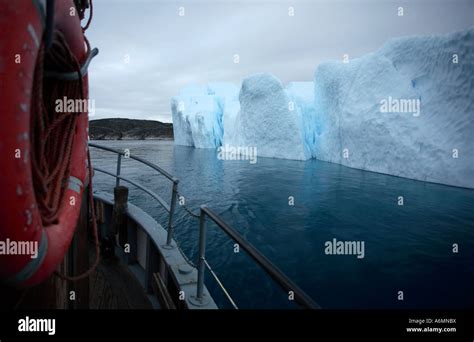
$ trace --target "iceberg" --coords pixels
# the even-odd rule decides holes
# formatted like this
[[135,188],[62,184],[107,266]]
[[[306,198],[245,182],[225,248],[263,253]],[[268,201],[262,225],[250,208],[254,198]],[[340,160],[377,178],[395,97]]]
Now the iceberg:
[[255,74],[244,79],[240,88],[230,83],[211,83],[205,86],[193,85],[185,88],[172,101],[173,126],[176,144],[205,148],[256,148],[258,157],[265,157],[304,160],[314,158],[354,168],[413,179],[462,187],[474,188],[474,30],[470,29],[446,35],[396,38],[389,41],[377,51],[347,62],[332,61],[321,63],[316,70],[313,82],[290,82],[286,87],[275,77],[267,73]]
[[321,133],[321,123],[319,118],[316,114],[314,99],[314,82],[290,82],[285,89],[287,95],[289,100],[290,108],[295,111],[299,126],[299,130],[304,138],[305,154],[313,158],[316,157],[316,148],[317,142]]
[[175,144],[193,146],[197,148],[215,148],[222,146],[224,150],[228,149],[244,151],[257,149],[258,156],[265,157],[306,160],[314,156],[317,120],[315,116],[314,99],[314,82],[292,82],[285,89],[280,81],[270,74],[257,74],[244,79],[241,89],[232,83],[211,83],[206,86],[191,85],[183,89],[180,94],[172,99],[172,109],[174,128]]
[[207,86],[209,94],[215,95],[216,100],[221,114],[220,119],[219,125],[222,129],[222,139],[223,141],[231,139],[229,135],[233,132],[233,127],[235,124],[235,119],[240,109],[239,94],[240,88],[234,84],[221,82],[223,83],[211,83]]
[[219,135],[219,131],[215,132],[215,125],[218,121],[218,117],[219,113],[217,105],[213,96],[205,95],[193,95],[189,96],[177,96],[172,99],[172,103],[173,127],[175,139],[175,144],[182,145],[193,146],[199,148],[212,148],[220,145]]
[[327,62],[319,65],[314,75],[316,116],[320,119],[322,132],[316,145],[316,155],[318,159],[360,169],[419,180],[463,187],[474,188],[474,28],[444,36],[410,37],[394,39],[386,43],[380,50],[349,62]]
[[192,146],[199,148],[215,148],[221,145],[223,137],[223,124],[222,120],[225,110],[227,102],[231,103],[233,98],[236,98],[238,93],[238,87],[232,84],[226,83],[213,83],[206,86],[190,85],[181,90],[180,94],[172,98],[171,103],[175,144],[179,145]]
[[230,117],[223,120],[230,121],[226,127],[224,143],[224,148],[245,147],[256,148],[258,157],[264,157],[303,160],[308,160],[311,156],[305,147],[301,119],[301,113],[293,108],[291,102],[279,80],[267,73],[262,73],[247,77],[243,81],[239,96],[240,111],[231,113]]

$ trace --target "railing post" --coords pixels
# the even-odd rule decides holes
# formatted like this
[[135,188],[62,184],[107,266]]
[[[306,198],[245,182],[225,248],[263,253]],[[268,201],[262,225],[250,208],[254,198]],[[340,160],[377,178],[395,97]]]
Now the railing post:
[[173,178],[173,183],[171,200],[170,207],[168,225],[167,237],[166,246],[171,247],[171,243],[173,236],[173,218],[176,204],[177,196],[177,189],[178,183],[179,181],[175,178]]
[[201,206],[200,215],[200,221],[199,244],[199,249],[198,266],[198,274],[197,287],[196,298],[199,302],[203,300],[204,281],[205,267],[205,259],[206,237],[206,214],[203,210],[205,206]]
[[[117,160],[117,166],[116,175],[119,176],[120,176],[121,170],[121,158],[122,156],[119,152]],[[116,177],[116,187],[119,187],[120,185],[120,178]]]
[[189,303],[195,306],[199,307],[203,307],[209,304],[210,300],[204,293],[204,288],[205,262],[206,234],[206,214],[204,210],[207,206],[202,205],[200,210],[199,243],[199,253],[197,265],[197,282],[196,295],[192,295],[189,299]]
[[124,186],[114,187],[114,205],[113,207],[111,228],[114,236],[118,234],[119,238],[119,244],[122,249],[128,241],[127,232],[128,234],[128,222],[127,217],[128,199],[129,189]]

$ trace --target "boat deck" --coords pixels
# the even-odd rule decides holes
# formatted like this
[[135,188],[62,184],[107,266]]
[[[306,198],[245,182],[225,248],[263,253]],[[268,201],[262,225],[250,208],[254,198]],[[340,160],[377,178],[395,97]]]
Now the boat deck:
[[[143,288],[130,270],[116,257],[110,258],[102,258],[98,266],[94,272],[89,278],[90,295],[89,296],[89,309],[152,309],[154,308]],[[95,256],[95,251],[91,247],[90,260],[94,260]]]
[[[12,309],[26,310],[31,309],[59,309],[84,308],[105,310],[112,309],[126,310],[131,309],[156,309],[158,304],[149,297],[142,286],[127,266],[116,257],[102,257],[96,269],[88,278],[74,283],[65,281],[54,275],[44,283],[26,290],[4,288],[0,293],[8,294],[8,298],[2,298],[2,308],[5,304]],[[90,243],[89,254],[89,259],[92,263],[95,258],[95,247]],[[68,300],[66,295],[77,288],[75,301]],[[84,295],[89,298],[84,300]]]

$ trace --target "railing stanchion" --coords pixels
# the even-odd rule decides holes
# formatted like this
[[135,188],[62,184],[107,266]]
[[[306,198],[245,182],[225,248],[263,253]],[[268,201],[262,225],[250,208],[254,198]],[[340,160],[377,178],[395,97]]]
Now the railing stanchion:
[[[116,175],[119,176],[120,176],[121,172],[121,158],[122,156],[119,152],[117,159],[117,166]],[[120,185],[120,178],[116,177],[116,187],[119,187]]]
[[202,301],[203,299],[204,282],[205,264],[205,259],[206,237],[206,215],[203,209],[204,206],[202,206],[200,212],[200,220],[199,243],[199,250],[198,267],[198,271],[197,290],[196,297],[198,301]]
[[167,236],[167,240],[166,244],[169,248],[171,246],[171,242],[173,238],[173,220],[174,212],[176,204],[177,196],[177,192],[178,180],[173,178],[172,194],[169,213],[168,227]]

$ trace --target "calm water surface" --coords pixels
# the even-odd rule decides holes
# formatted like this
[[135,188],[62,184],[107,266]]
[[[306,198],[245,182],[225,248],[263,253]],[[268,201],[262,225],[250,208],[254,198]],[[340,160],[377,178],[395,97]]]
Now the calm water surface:
[[[99,141],[103,145],[119,149],[129,148],[131,153],[156,163],[179,178],[179,192],[186,197],[186,204],[197,212],[200,204],[206,204],[220,215],[261,251],[324,308],[474,308],[474,191],[399,178],[349,168],[334,164],[313,160],[303,162],[264,158],[259,158],[255,165],[245,161],[219,161],[215,150],[175,146],[172,141]],[[207,259],[225,285],[240,308],[291,308],[295,306],[288,302],[287,296],[259,267],[254,265],[244,251],[234,254],[234,243],[213,224],[208,224]],[[169,200],[171,192],[170,182],[136,161],[122,159],[122,174],[140,182]],[[183,250],[192,260],[196,260],[198,245],[198,222],[178,207],[175,222],[176,236]],[[365,257],[325,255],[324,243],[335,238],[339,240],[356,240],[365,242]],[[151,197],[131,187],[130,200],[166,226],[166,217]],[[115,171],[116,156],[96,149],[92,154],[94,165]],[[230,307],[210,275],[206,274],[206,283],[218,304],[223,307]],[[94,179],[95,189],[111,191],[115,181],[109,176],[97,173]],[[404,301],[398,301],[396,293],[400,290],[404,292]],[[397,205],[398,196],[404,196],[404,206]],[[452,250],[454,242],[459,245],[459,252],[455,255]],[[289,205],[289,196],[294,197],[294,206]]]

